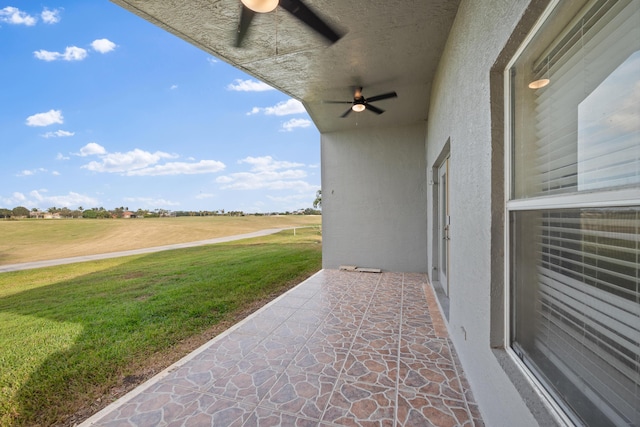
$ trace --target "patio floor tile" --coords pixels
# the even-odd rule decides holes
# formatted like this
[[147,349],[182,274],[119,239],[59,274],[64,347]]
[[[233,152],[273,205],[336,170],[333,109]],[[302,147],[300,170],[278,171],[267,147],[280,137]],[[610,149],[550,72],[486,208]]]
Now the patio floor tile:
[[425,275],[419,274],[385,273],[378,274],[332,270],[323,270],[318,273],[89,419],[82,426],[321,426],[483,426],[482,418],[459,362]]

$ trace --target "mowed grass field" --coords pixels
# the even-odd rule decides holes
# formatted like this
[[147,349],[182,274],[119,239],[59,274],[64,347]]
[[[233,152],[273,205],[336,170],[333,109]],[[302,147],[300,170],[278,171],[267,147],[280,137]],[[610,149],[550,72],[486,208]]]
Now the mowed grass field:
[[321,224],[321,216],[293,215],[282,216],[252,216],[236,217],[222,216],[132,219],[110,219],[22,220],[14,221],[0,220],[0,265],[37,261],[127,250],[202,240],[252,232],[262,229],[296,227]]
[[[187,354],[273,298],[317,271],[321,268],[321,236],[318,228],[306,228],[295,231],[289,230],[270,236],[221,244],[0,274],[0,426],[71,425],[91,415],[136,385]],[[157,228],[173,226],[175,218],[156,223]],[[197,239],[210,237],[215,233],[212,229],[207,235],[189,234]],[[196,223],[208,230],[207,217]],[[154,236],[154,245],[168,242]],[[249,231],[248,225],[233,232]],[[44,227],[60,227],[52,221]],[[71,238],[61,245],[72,245]],[[271,227],[275,227],[274,222],[263,222]]]

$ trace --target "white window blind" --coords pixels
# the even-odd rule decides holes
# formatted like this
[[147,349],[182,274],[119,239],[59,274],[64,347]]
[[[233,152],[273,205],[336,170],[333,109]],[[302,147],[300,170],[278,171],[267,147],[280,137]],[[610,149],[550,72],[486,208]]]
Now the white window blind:
[[[589,425],[640,425],[640,208],[566,209],[542,211],[522,211],[512,213],[519,242],[515,244],[515,258],[516,308],[522,311],[516,320],[515,341],[524,361],[529,364],[548,382],[554,385],[555,393]],[[527,264],[533,256],[536,261],[533,275],[528,274]]]
[[[626,206],[623,200],[615,207],[600,207],[598,195],[622,187],[640,191],[640,1],[592,0],[579,11],[574,2],[561,2],[510,69],[512,137],[512,200],[531,198],[526,210],[510,211],[511,333],[512,347],[576,423],[597,426],[640,426],[640,206]],[[589,192],[585,208],[573,208],[557,200],[560,195]],[[529,89],[528,82],[548,78],[549,84],[537,89]],[[547,198],[555,200],[554,209],[543,209]]]
[[538,327],[536,344],[541,351],[546,352],[579,385],[604,412],[611,411],[610,418],[626,424],[640,421],[640,397],[638,393],[640,366],[640,295],[638,288],[639,235],[640,219],[638,210],[614,210],[550,211],[543,214],[538,272],[540,287],[540,321]]
[[[532,110],[515,119],[521,119],[515,132],[524,133],[534,132],[535,137],[518,137],[524,159],[521,166],[528,172],[517,176],[526,183],[515,183],[516,197],[546,196],[564,193],[639,184],[640,176],[640,53],[640,2],[618,2],[610,0],[596,2],[597,9],[575,23],[565,41],[570,45],[555,48],[537,60],[531,79],[550,78],[550,84],[535,91]],[[536,118],[532,126],[525,123],[528,118]],[[532,91],[525,86],[520,85],[519,91]]]

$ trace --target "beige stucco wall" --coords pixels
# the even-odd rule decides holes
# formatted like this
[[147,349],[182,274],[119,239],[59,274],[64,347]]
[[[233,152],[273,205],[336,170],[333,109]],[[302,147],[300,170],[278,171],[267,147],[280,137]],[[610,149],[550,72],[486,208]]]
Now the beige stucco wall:
[[[501,71],[507,60],[541,12],[546,2],[522,0],[464,0],[460,7],[433,85],[427,135],[427,168],[433,168],[448,140],[450,145],[449,193],[451,224],[450,228],[449,301],[449,330],[487,425],[496,426],[531,426],[555,424],[555,420],[534,388],[504,350],[504,209],[503,100]],[[433,277],[434,257],[432,245],[437,237],[433,232],[433,216],[428,217],[429,242],[429,269]],[[433,212],[434,194],[431,188],[428,192],[428,212]]]
[[326,133],[321,135],[323,224],[323,268],[336,268],[342,265],[354,265],[362,267],[380,268],[387,271],[414,272],[426,272],[427,265],[425,147],[425,124],[421,123],[416,125],[386,128],[365,128],[353,131]]

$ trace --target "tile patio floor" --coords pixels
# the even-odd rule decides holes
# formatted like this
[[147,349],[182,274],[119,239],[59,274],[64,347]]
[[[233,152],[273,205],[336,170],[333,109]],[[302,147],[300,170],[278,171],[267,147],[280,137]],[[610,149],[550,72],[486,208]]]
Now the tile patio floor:
[[86,421],[83,426],[429,426],[482,426],[480,414],[446,331],[431,288],[427,283],[425,275],[393,273],[376,274],[333,270],[323,270],[285,294]]

